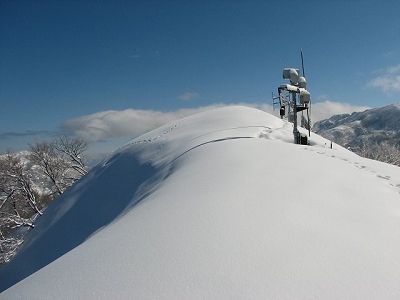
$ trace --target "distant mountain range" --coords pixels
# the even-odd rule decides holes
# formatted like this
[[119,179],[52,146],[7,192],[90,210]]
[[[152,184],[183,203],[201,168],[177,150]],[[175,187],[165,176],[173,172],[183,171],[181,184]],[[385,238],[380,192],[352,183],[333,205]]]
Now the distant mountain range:
[[400,147],[400,103],[383,107],[366,110],[362,112],[355,112],[351,114],[346,114],[336,115],[328,119],[316,122],[313,127],[314,132],[338,144],[356,151],[362,148],[364,144],[373,145],[383,142]]

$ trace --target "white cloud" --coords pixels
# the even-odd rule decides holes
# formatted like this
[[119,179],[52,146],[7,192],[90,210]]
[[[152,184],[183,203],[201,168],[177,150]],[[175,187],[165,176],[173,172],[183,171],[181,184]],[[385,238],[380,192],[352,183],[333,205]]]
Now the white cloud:
[[311,111],[312,114],[311,119],[313,123],[321,120],[326,119],[338,114],[350,114],[354,112],[363,111],[370,108],[366,106],[355,106],[348,103],[334,102],[327,100],[319,103],[312,104]]
[[368,83],[368,86],[373,87],[381,88],[383,91],[387,93],[393,91],[400,91],[400,75],[399,75],[391,77],[387,76],[381,76],[376,78],[372,80]]
[[389,67],[387,71],[388,71],[389,74],[396,74],[400,73],[400,63],[399,65],[391,67]]
[[178,99],[186,101],[197,98],[201,97],[200,96],[197,92],[188,92],[183,94],[182,94],[177,97]]
[[120,111],[112,110],[100,112],[68,120],[62,124],[62,128],[67,131],[73,132],[76,136],[90,142],[95,142],[110,138],[126,136],[137,136],[174,120],[199,112],[218,107],[223,106],[221,103],[209,106],[192,109],[182,109],[172,112],[165,112],[149,110],[140,110],[128,109]]
[[396,92],[400,91],[400,63],[399,65],[390,67],[383,71],[384,74],[381,75],[371,80],[367,83],[367,87],[379,88],[384,91],[384,92],[389,94],[392,92]]

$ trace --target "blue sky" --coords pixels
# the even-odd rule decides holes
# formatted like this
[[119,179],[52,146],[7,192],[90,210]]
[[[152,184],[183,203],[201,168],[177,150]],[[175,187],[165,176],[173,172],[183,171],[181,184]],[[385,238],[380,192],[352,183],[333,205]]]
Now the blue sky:
[[93,151],[115,146],[164,123],[201,110],[225,104],[244,104],[268,110],[271,103],[271,95],[283,81],[282,69],[286,67],[301,68],[300,49],[304,51],[307,82],[316,114],[314,120],[335,114],[400,102],[400,1],[306,1],[146,1],[34,1],[2,0],[0,4],[0,96],[2,116],[0,120],[0,154],[8,149],[18,151],[27,148],[27,143],[47,139],[64,132],[84,138],[90,142]]

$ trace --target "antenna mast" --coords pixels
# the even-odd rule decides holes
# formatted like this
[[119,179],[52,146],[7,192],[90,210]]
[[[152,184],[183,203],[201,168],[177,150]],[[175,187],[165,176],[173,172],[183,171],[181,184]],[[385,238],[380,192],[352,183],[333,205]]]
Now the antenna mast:
[[303,52],[301,48],[301,56],[302,70],[302,76],[305,78],[304,62],[303,57]]

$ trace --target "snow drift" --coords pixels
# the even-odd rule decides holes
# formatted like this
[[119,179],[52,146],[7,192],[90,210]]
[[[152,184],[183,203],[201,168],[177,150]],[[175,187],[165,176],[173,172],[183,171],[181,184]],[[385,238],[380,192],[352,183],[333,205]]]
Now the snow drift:
[[330,149],[328,141],[314,134],[310,146],[293,145],[292,125],[259,110],[244,107],[227,107],[201,113],[161,127],[146,134],[123,146],[49,206],[28,235],[24,246],[14,259],[0,270],[0,299],[292,299],[400,299],[400,168],[362,158],[338,146]]

